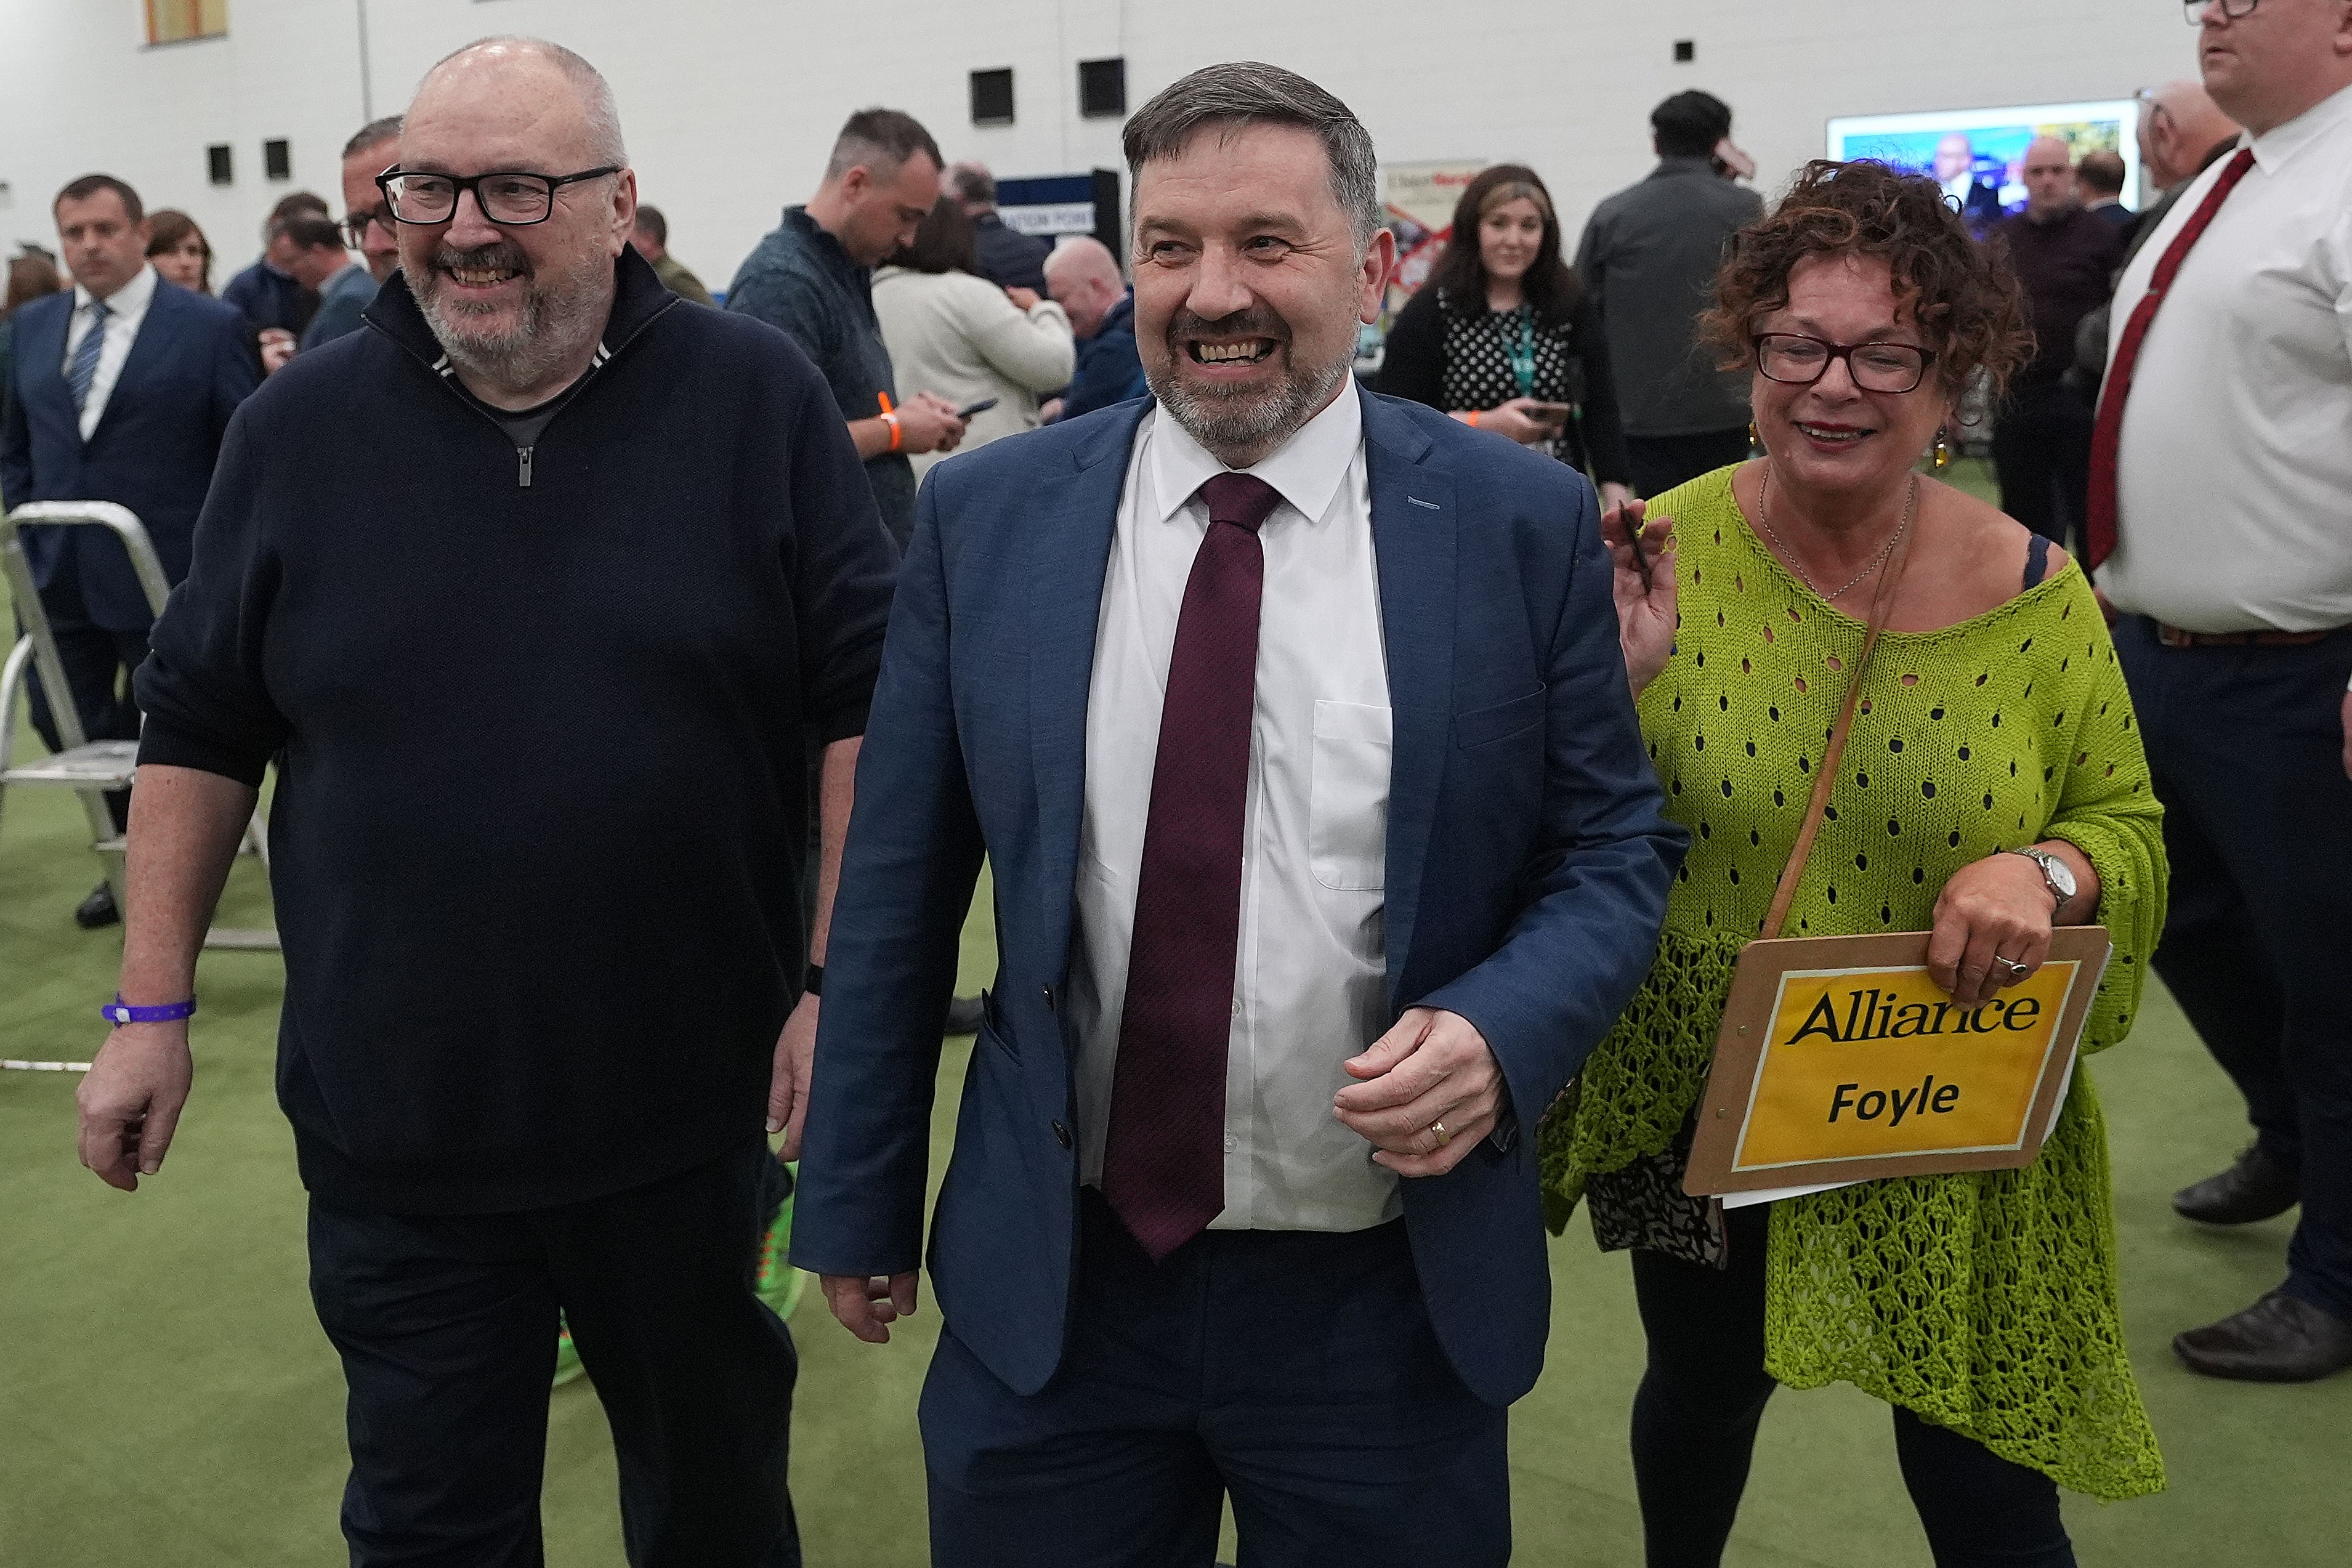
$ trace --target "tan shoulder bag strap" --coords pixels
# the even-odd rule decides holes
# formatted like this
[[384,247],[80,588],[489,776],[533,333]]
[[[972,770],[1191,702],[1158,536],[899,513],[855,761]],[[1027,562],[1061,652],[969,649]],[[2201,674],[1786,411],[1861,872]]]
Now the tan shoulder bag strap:
[[[1780,879],[1759,940],[1776,939],[1780,933],[1822,825],[1873,658],[1897,595],[1911,541],[1908,525],[1908,517],[1874,593],[1866,637],[1848,683],[1842,710],[1829,737],[1802,826]],[[1916,510],[1917,479],[1913,477],[1914,494],[1906,512]]]

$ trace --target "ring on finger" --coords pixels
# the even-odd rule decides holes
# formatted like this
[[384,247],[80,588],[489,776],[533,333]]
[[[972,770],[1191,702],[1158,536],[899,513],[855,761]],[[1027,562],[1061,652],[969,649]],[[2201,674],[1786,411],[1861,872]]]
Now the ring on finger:
[[1433,1122],[1429,1130],[1434,1136],[1437,1147],[1443,1149],[1450,1141],[1451,1134],[1441,1121]]
[[2024,963],[2005,958],[1996,953],[1995,960],[2006,967],[2012,976],[2021,978],[2032,973],[2032,965]]

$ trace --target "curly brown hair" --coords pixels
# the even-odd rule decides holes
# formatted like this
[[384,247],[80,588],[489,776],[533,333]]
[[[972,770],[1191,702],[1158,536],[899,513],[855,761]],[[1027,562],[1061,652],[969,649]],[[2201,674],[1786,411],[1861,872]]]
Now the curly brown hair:
[[1862,256],[1886,260],[1898,299],[1907,305],[1928,349],[1937,355],[1936,372],[1947,396],[1957,398],[1979,370],[1988,376],[1994,402],[2035,351],[2022,293],[2002,245],[1975,241],[1933,178],[1906,174],[1877,162],[1811,161],[1773,211],[1736,233],[1715,281],[1713,304],[1698,320],[1700,337],[1722,353],[1725,370],[1752,365],[1754,322],[1788,304],[1790,275],[1801,261],[1813,256]]

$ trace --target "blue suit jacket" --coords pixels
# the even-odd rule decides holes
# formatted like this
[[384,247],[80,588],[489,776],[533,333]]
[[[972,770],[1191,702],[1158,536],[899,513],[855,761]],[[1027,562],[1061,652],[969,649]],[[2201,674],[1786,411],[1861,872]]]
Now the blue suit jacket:
[[[260,382],[246,321],[236,308],[160,280],[98,426],[87,444],[62,367],[75,295],[70,289],[27,303],[15,315],[11,395],[0,422],[0,487],[12,505],[38,500],[107,500],[126,506],[139,517],[156,548],[168,581],[176,585],[188,573],[194,528],[231,414]],[[26,549],[38,585],[46,589],[61,571],[78,574],[84,603],[94,621],[114,630],[142,630],[153,618],[126,554],[111,534],[99,529],[44,527],[26,530]]]
[[[971,1049],[952,1157],[933,1222],[929,1264],[945,1321],[994,1373],[1024,1394],[1044,1386],[1061,1357],[1076,1247],[1072,1048],[1062,1000],[1070,961],[1091,664],[1108,550],[1141,403],[991,445],[935,470],[921,495],[857,773],[856,805],[834,921],[792,1250],[801,1268],[849,1276],[912,1270],[921,1255],[930,1101],[961,925],[984,852],[993,868],[1000,963],[986,1028]],[[1604,1033],[1647,970],[1685,837],[1667,821],[1630,699],[1591,489],[1572,470],[1414,405],[1366,394],[1363,425],[1394,725],[1386,876],[1387,995],[1392,1013],[1421,1003],[1465,1016],[1492,1046],[1526,1133]],[[1454,1366],[1479,1397],[1503,1405],[1530,1388],[1540,1369],[1550,1295],[1532,1136],[1481,1143],[1448,1175],[1404,1183],[1404,1211],[1430,1315]]]

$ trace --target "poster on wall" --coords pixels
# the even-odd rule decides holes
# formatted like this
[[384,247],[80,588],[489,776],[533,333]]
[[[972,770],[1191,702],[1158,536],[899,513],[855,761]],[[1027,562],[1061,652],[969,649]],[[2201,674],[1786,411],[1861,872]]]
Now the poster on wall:
[[2022,210],[2026,195],[2021,173],[2028,145],[2039,136],[2055,135],[2070,142],[2075,162],[2095,150],[2119,153],[2125,163],[2124,205],[2137,209],[2141,200],[2136,100],[2124,100],[1832,118],[1827,124],[1827,156],[1835,161],[1874,159],[1907,173],[1929,174],[1945,186],[1947,196],[1979,237],[2004,216]]
[[1385,222],[1397,241],[1397,264],[1391,281],[1381,331],[1425,280],[1449,237],[1454,208],[1475,175],[1486,165],[1483,160],[1454,160],[1383,165]]

